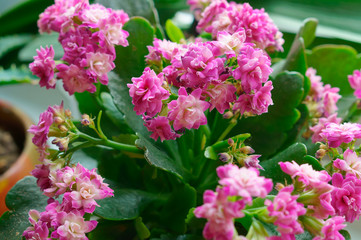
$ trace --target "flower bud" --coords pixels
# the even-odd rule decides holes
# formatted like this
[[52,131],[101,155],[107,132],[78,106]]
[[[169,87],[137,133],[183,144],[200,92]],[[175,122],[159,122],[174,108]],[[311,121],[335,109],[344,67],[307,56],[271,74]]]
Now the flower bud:
[[315,154],[316,158],[321,159],[326,155],[326,150],[324,149],[320,149],[316,152],[316,156]]
[[59,125],[59,127],[57,127],[61,130],[59,131],[66,133],[64,132],[68,132],[68,128],[67,127],[63,125]]
[[224,112],[223,117],[225,119],[229,119],[233,117],[233,113],[230,111],[229,111],[225,113]]
[[72,114],[70,110],[69,109],[65,109],[65,114],[67,117],[71,117],[71,113]]
[[60,117],[56,117],[55,116],[54,121],[56,124],[60,124],[64,123],[64,120]]
[[88,114],[83,114],[82,117],[81,124],[85,126],[89,126],[92,122],[92,118],[91,120]]
[[218,156],[220,161],[225,162],[227,162],[231,160],[232,158],[232,156],[227,153],[219,153]]
[[249,146],[245,146],[239,149],[239,150],[245,154],[253,154],[255,152],[254,149]]
[[235,145],[234,144],[234,140],[231,138],[228,139],[228,144],[231,146]]
[[51,142],[54,144],[57,146],[58,146],[59,150],[62,151],[66,151],[68,149],[69,139],[70,138],[65,137],[67,138],[56,138]]

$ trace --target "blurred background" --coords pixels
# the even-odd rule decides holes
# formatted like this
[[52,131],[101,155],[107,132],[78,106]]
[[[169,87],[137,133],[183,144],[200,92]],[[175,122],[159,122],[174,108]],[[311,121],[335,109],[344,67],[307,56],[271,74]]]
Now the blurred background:
[[[56,54],[55,58],[60,58],[63,53],[61,46],[57,42],[57,34],[51,34],[39,35],[36,23],[39,15],[48,6],[55,2],[52,0],[0,0],[0,99],[9,101],[29,115],[33,121],[37,122],[39,114],[45,110],[48,105],[60,104],[63,99],[66,106],[74,112],[75,116],[79,116],[74,98],[63,91],[61,86],[53,90],[42,89],[37,85],[36,78],[30,72],[27,66],[33,59],[38,47],[52,44]],[[348,44],[361,53],[361,0],[253,0],[249,3],[255,8],[265,8],[278,27],[283,32],[285,41],[283,53],[276,53],[276,57],[285,57],[298,30],[305,18],[313,17],[319,19],[319,25],[317,29],[317,37],[309,48],[322,44]],[[185,0],[154,0],[153,4],[158,12],[159,19],[153,20],[164,26],[166,20],[170,19],[185,32],[194,33],[194,18],[189,10]],[[357,222],[347,227],[354,239],[361,239],[361,223]],[[150,10],[146,8],[150,5],[145,5],[142,10],[141,3],[148,0],[132,0],[142,16],[146,17]],[[119,6],[123,0],[97,0],[107,7]],[[134,9],[124,9],[129,15],[136,14]]]

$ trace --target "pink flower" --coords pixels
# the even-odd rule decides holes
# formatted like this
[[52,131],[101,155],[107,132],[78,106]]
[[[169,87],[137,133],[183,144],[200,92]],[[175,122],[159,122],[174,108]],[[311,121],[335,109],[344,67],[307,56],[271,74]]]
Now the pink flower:
[[262,86],[262,83],[264,83],[268,80],[269,76],[272,72],[270,59],[265,52],[260,49],[254,49],[251,45],[247,44],[242,48],[240,53],[237,59],[239,67],[236,68],[233,73],[234,79],[241,80],[241,84],[244,91],[249,94],[253,91],[259,90]]
[[359,178],[361,178],[361,157],[360,159],[357,155],[357,153],[350,149],[347,149],[343,154],[343,160],[341,159],[337,159],[333,162],[333,166],[341,171],[343,171],[347,173],[351,173],[355,175]]
[[338,108],[336,104],[337,104],[337,102],[341,97],[342,96],[338,94],[339,90],[339,88],[331,88],[329,84],[327,84],[324,89],[323,95],[322,96],[323,104],[321,110],[325,116],[327,117],[336,112]]
[[353,74],[352,75],[348,75],[348,80],[351,86],[355,91],[354,94],[357,98],[361,98],[361,71],[359,70],[354,70]]
[[338,147],[343,143],[349,143],[357,139],[361,138],[361,125],[356,123],[347,123],[349,122],[341,124],[331,123],[327,124],[326,128],[321,131],[320,135],[326,143],[327,142],[330,147],[334,148]]
[[40,149],[45,149],[47,145],[48,134],[49,132],[50,127],[53,123],[53,115],[50,111],[46,111],[42,113],[41,113],[39,117],[39,121],[37,125],[32,125],[27,131],[34,135],[33,139],[32,137],[32,142]]
[[332,204],[338,216],[344,216],[347,221],[352,223],[355,219],[359,219],[361,212],[361,180],[356,177],[355,175],[351,174],[347,174],[345,178],[339,173],[335,173],[332,177],[332,185],[335,187],[332,193]]
[[54,77],[55,62],[54,59],[54,50],[52,46],[49,47],[51,48],[46,47],[45,49],[41,47],[40,50],[37,50],[37,56],[34,56],[34,62],[29,65],[29,67],[33,74],[40,78],[40,80],[39,85],[42,87],[46,87],[47,89],[51,88],[55,88],[56,81]]
[[344,224],[345,220],[344,218],[339,216],[335,216],[325,221],[321,230],[321,236],[317,236],[312,240],[330,240],[328,239],[337,240],[343,240],[345,239],[339,231],[347,226]]
[[323,85],[321,76],[316,75],[316,71],[314,68],[310,67],[311,68],[308,68],[305,74],[310,80],[311,82],[311,88],[309,94],[314,99],[312,100],[317,101],[322,98],[322,94],[324,91],[324,87]]
[[254,168],[244,168],[246,167],[239,168],[235,165],[231,164],[226,164],[228,165],[217,167],[217,173],[220,179],[219,184],[228,189],[231,196],[241,196],[246,203],[252,203],[252,197],[265,197],[272,189],[273,185],[272,180],[259,176],[259,171]]
[[126,84],[130,88],[129,93],[132,98],[132,102],[137,115],[141,115],[146,113],[148,116],[152,117],[161,111],[162,107],[162,100],[167,99],[170,95],[168,91],[162,87],[164,80],[163,74],[156,75],[154,71],[147,67],[139,78],[132,78],[132,84]]
[[83,217],[81,213],[75,210],[69,213],[63,212],[59,212],[57,215],[57,221],[59,222],[59,226],[51,235],[52,238],[57,238],[60,240],[86,240],[88,239],[85,234],[91,231],[96,227],[97,223],[98,222],[94,220],[88,221],[84,221]]
[[38,240],[51,240],[51,238],[48,238],[49,234],[49,230],[46,223],[40,221],[36,223],[31,227],[28,227],[24,232],[22,236],[26,239],[33,240],[33,239]]
[[198,129],[200,125],[204,125],[207,124],[207,119],[204,113],[210,106],[208,102],[200,100],[201,95],[202,91],[201,89],[197,89],[193,91],[190,95],[188,95],[185,88],[181,87],[178,93],[179,96],[177,100],[171,101],[168,105],[169,110],[168,117],[169,120],[174,121],[173,126],[176,131],[183,128],[192,129],[190,128]]
[[217,41],[214,41],[214,44],[218,47],[220,51],[220,55],[226,54],[228,58],[233,57],[237,57],[240,52],[241,48],[242,48],[246,38],[245,32],[242,28],[236,32],[232,34],[229,33],[225,31],[218,32],[217,37]]
[[148,131],[152,132],[153,133],[149,136],[155,140],[159,139],[160,137],[161,141],[168,140],[174,140],[179,137],[181,136],[181,135],[174,132],[171,127],[168,118],[163,116],[159,116],[153,119],[145,119],[145,121],[144,125],[147,127]]
[[187,50],[186,45],[182,45],[166,40],[162,40],[155,38],[153,42],[153,46],[147,46],[149,53],[146,57],[146,60],[148,64],[155,64],[159,65],[161,63],[162,59],[163,58],[169,61],[171,61],[177,56],[184,54]]
[[245,207],[243,201],[239,201],[233,202],[228,200],[229,193],[223,189],[217,188],[217,193],[210,190],[206,190],[203,195],[204,203],[202,206],[197,207],[194,211],[195,216],[198,218],[206,218],[208,221],[203,230],[203,234],[204,238],[209,239],[220,239],[232,240],[235,231],[234,228],[233,218],[239,218],[245,216],[241,210]]
[[85,69],[80,68],[76,65],[72,64],[68,66],[64,64],[60,64],[56,66],[59,71],[59,72],[56,77],[63,79],[63,81],[64,89],[71,95],[77,92],[82,93],[80,92],[88,91],[92,93],[96,91],[96,88],[94,84],[95,83],[95,79],[90,78],[86,73]]
[[211,105],[210,110],[211,111],[215,108],[223,115],[224,111],[230,108],[230,103],[234,102],[236,99],[236,94],[235,96],[236,88],[232,85],[228,84],[224,83],[225,84],[211,85],[210,85],[206,91],[206,94],[210,97],[209,101]]
[[280,168],[281,166],[282,171],[289,175],[294,179],[297,179],[297,181],[302,182],[305,186],[309,186],[316,187],[321,184],[330,181],[331,177],[325,170],[319,171],[314,170],[311,165],[307,164],[298,165],[294,160],[291,164],[291,162],[279,162]]
[[325,129],[329,122],[330,123],[340,124],[342,119],[337,117],[337,113],[335,113],[326,118],[319,118],[319,122],[314,126],[309,128],[312,132],[313,130],[312,141],[314,143],[319,142],[323,140],[323,139],[320,135],[323,129]]
[[108,78],[107,74],[113,69],[114,69],[115,65],[113,62],[114,58],[113,56],[105,53],[95,52],[97,53],[88,53],[86,54],[86,58],[82,63],[81,67],[88,67],[87,72],[94,77],[99,79],[99,80],[102,84],[107,85],[108,83]]
[[213,1],[211,0],[187,0],[187,4],[190,5],[190,9],[195,12],[194,13],[196,18],[199,22],[200,17],[201,19],[201,14],[204,9]]
[[291,195],[293,190],[293,186],[291,185],[280,190],[276,196],[273,201],[266,199],[265,201],[265,205],[268,206],[267,209],[269,211],[269,215],[275,219],[274,223],[277,227],[277,231],[281,233],[282,236],[293,235],[302,233],[304,231],[301,225],[298,221],[298,217],[305,214],[306,210],[302,203],[297,202],[298,195]]
[[266,84],[253,94],[244,94],[240,95],[238,99],[235,103],[233,107],[233,111],[240,110],[241,114],[247,113],[250,114],[260,115],[260,114],[268,112],[268,109],[269,105],[273,105],[273,102],[271,96],[271,90],[273,89],[272,82],[267,80]]
[[42,191],[51,187],[52,185],[51,181],[49,177],[50,169],[49,171],[49,166],[48,166],[44,164],[38,164],[40,165],[36,165],[34,171],[33,169],[31,173],[36,179],[37,177],[37,184],[40,188]]
[[179,79],[181,86],[188,88],[205,88],[208,84],[213,83],[217,84],[225,80],[229,75],[226,71],[224,66],[225,58],[216,58],[217,49],[212,43],[206,42],[208,43],[200,43],[190,44],[188,47],[188,51],[179,58],[174,58],[171,64],[181,71],[181,75]]

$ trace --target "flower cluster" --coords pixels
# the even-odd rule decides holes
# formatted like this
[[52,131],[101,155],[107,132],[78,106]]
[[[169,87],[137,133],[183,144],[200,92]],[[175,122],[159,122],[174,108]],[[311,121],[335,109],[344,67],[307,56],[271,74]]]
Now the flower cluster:
[[59,39],[64,51],[64,55],[58,65],[54,60],[54,51],[52,46],[41,49],[37,51],[38,55],[34,57],[34,62],[29,65],[30,69],[34,74],[40,78],[40,86],[48,88],[55,88],[56,82],[54,75],[56,72],[56,78],[63,80],[64,89],[71,94],[84,91],[95,92],[96,88],[94,84],[98,82],[107,86],[108,82],[107,73],[114,69],[115,51],[115,45],[128,46],[127,38],[129,33],[121,28],[129,19],[128,15],[122,10],[113,10],[105,7],[99,4],[89,4],[88,0],[56,0],[54,4],[47,8],[40,16],[38,22],[38,26],[41,33],[54,31],[59,33]]
[[196,17],[199,21],[197,27],[198,32],[204,31],[212,34],[213,38],[217,38],[219,32],[224,31],[232,35],[240,29],[244,29],[246,34],[246,42],[256,44],[258,48],[274,51],[274,50],[283,51],[282,44],[283,46],[284,41],[281,33],[265,11],[262,9],[253,9],[248,3],[238,4],[234,2],[229,3],[225,0],[210,1],[188,0],[188,4],[192,7],[190,8],[196,12]]
[[[46,196],[50,197],[47,204],[45,211],[40,213],[34,209],[29,212],[29,220],[32,226],[27,228],[22,235],[27,239],[47,239],[56,238],[62,240],[69,240],[67,239],[80,240],[87,239],[85,234],[93,230],[97,226],[97,221],[93,220],[89,221],[85,221],[84,216],[85,213],[93,213],[97,204],[95,200],[113,196],[113,191],[94,170],[88,170],[79,164],[73,167],[66,166],[59,164],[59,160],[57,165],[52,162],[44,162],[41,166],[37,165],[37,168],[31,173],[38,178],[38,183]],[[58,197],[63,194],[62,204],[57,201],[52,197]]]
[[[37,178],[37,183],[44,195],[49,197],[48,204],[45,211],[40,213],[34,209],[29,212],[29,220],[32,226],[27,229],[22,235],[27,239],[49,239],[49,233],[51,238],[64,239],[87,239],[85,233],[92,231],[97,225],[97,221],[85,221],[84,216],[85,213],[93,213],[97,205],[96,200],[102,199],[113,196],[113,190],[104,182],[102,177],[96,173],[96,169],[90,170],[86,169],[80,164],[73,166],[69,165],[69,156],[58,154],[64,152],[68,149],[68,144],[77,138],[77,129],[72,122],[70,111],[64,109],[63,104],[50,107],[40,115],[39,124],[31,126],[29,130],[34,136],[32,141],[38,148],[41,155],[40,160],[42,164],[36,165],[35,169],[32,171],[32,175]],[[52,143],[57,145],[59,149],[58,153],[49,150],[47,141],[50,137],[55,137]],[[57,201],[53,198],[58,198],[62,195],[62,202]],[[54,152],[50,155],[49,156],[49,152]]]
[[[196,129],[207,123],[205,111],[215,109],[222,114],[226,112],[232,117],[242,115],[246,116],[259,115],[268,111],[268,106],[273,104],[271,96],[272,82],[267,80],[271,72],[269,56],[262,50],[257,48],[252,44],[245,42],[246,36],[245,30],[240,30],[232,34],[225,32],[219,32],[218,36],[219,40],[203,42],[199,39],[194,43],[184,44],[179,44],[164,40],[155,39],[152,46],[148,46],[149,52],[145,59],[151,67],[147,67],[139,78],[132,78],[132,83],[128,85],[134,109],[138,115],[143,115],[146,127],[154,134],[150,136],[156,140],[160,137],[162,141],[177,138],[184,129]],[[179,88],[177,94],[173,87]]]

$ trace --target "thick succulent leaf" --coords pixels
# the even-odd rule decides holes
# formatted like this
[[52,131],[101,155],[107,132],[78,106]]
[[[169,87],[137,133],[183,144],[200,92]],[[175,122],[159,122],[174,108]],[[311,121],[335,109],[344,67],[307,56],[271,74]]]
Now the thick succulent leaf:
[[282,171],[279,165],[279,162],[287,162],[296,161],[299,165],[307,163],[311,165],[316,170],[324,170],[318,160],[311,156],[307,156],[307,149],[305,145],[301,143],[295,143],[283,151],[279,153],[270,159],[261,162],[261,165],[264,169],[264,171],[261,171],[261,175],[266,176],[264,177],[270,178],[275,182],[279,182],[284,183],[285,181],[290,182],[289,176]]
[[6,204],[10,211],[6,212],[1,216],[0,221],[0,228],[1,236],[6,236],[6,240],[16,240],[20,239],[23,232],[26,228],[30,226],[28,219],[28,210],[33,209],[40,211],[44,211],[47,204],[48,197],[44,196],[40,190],[36,183],[36,178],[28,176],[18,182],[8,193],[6,197]]
[[157,10],[155,9],[153,0],[123,0],[119,1],[107,0],[96,0],[95,2],[103,5],[109,8],[116,9],[121,9],[125,11],[129,16],[130,17],[139,16],[143,17],[147,19],[153,24],[159,23],[158,22],[158,17]]
[[304,47],[306,48],[311,45],[311,44],[316,37],[316,29],[318,24],[318,20],[314,18],[308,18],[304,20],[302,25],[297,35],[296,34],[296,38],[301,37],[303,38],[304,42]]
[[167,227],[174,232],[181,234],[185,233],[186,229],[186,221],[189,210],[196,205],[196,190],[188,184],[181,184],[176,184],[174,191],[165,204],[163,209],[161,212],[161,222]]
[[140,216],[141,212],[153,201],[159,200],[159,198],[154,194],[139,190],[133,189],[122,189],[114,188],[114,197],[108,198],[101,200],[97,201],[101,207],[96,208],[95,213],[98,216],[104,219],[111,220],[128,220],[135,219]]
[[128,43],[129,41],[129,46],[125,47],[120,46],[116,46],[116,51],[117,57],[115,61],[116,66],[115,71],[120,77],[124,79],[128,82],[130,82],[132,77],[139,77],[144,70],[145,66],[145,55],[149,54],[147,47],[148,45],[152,45],[155,32],[154,28],[150,24],[146,19],[139,17],[133,17],[125,24],[123,29],[129,32]]
[[28,34],[16,34],[18,35],[13,35],[1,37],[0,40],[0,59],[6,54],[11,51],[24,45],[30,41],[32,40],[32,35]]
[[180,40],[185,39],[185,37],[183,33],[172,21],[173,20],[168,19],[166,22],[165,29],[168,36],[171,41],[175,42],[180,43]]
[[345,239],[346,240],[351,240],[351,236],[349,232],[346,230],[343,229],[339,231]]
[[14,66],[10,68],[5,70],[0,67],[0,86],[5,85],[15,84],[22,83],[30,83],[35,80],[39,79],[36,77],[31,73],[27,67],[23,66],[18,68]]
[[274,88],[271,93],[274,105],[270,106],[268,112],[256,117],[242,118],[232,132],[233,134],[244,133],[246,132],[251,134],[249,144],[257,153],[262,154],[263,159],[277,152],[285,142],[287,138],[287,132],[291,130],[300,117],[300,113],[297,107],[301,102],[304,93],[303,84],[303,77],[300,73],[294,72],[285,72],[278,75],[273,81]]
[[10,34],[22,31],[29,32],[33,31],[34,33],[37,32],[36,25],[40,13],[43,12],[46,7],[54,3],[54,1],[50,0],[19,0],[17,1],[2,1],[0,11],[0,22],[4,23],[0,29],[0,36],[3,35]]

